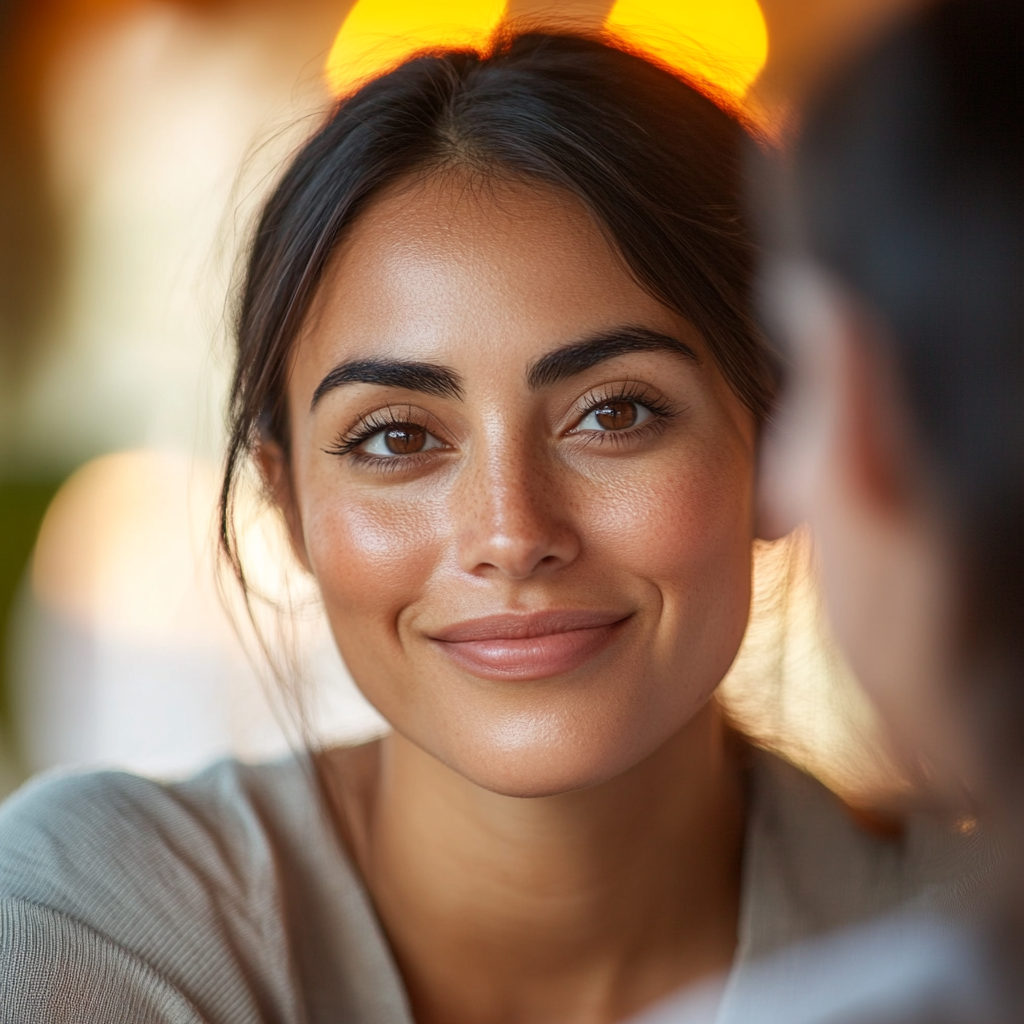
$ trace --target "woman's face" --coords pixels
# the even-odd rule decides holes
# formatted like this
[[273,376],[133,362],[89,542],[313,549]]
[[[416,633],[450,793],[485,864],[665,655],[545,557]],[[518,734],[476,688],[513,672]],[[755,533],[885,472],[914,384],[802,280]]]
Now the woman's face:
[[357,684],[399,733],[471,780],[502,794],[535,795],[563,792],[605,781],[639,762],[687,724],[707,701],[734,658],[746,624],[749,602],[755,429],[751,417],[727,386],[695,329],[636,285],[591,219],[574,200],[539,186],[438,176],[390,191],[361,215],[333,260],[293,355],[288,390],[292,436],[291,484],[282,493],[298,554],[317,579],[338,646]]

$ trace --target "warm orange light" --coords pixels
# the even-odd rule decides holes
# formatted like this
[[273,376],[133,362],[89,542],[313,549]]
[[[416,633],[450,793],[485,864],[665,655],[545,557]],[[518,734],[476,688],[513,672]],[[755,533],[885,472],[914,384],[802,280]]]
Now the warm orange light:
[[[768,34],[757,0],[617,0],[603,25],[609,32],[660,61],[696,77],[736,99],[743,96],[764,65],[768,50]],[[460,47],[486,50],[489,39],[508,13],[504,0],[358,0],[344,21],[331,50],[325,69],[329,86],[335,95],[342,95],[418,51]],[[549,9],[552,27],[565,29],[567,23],[554,2]],[[544,14],[532,11],[530,27],[544,27]]]
[[757,0],[617,0],[605,23],[607,30],[662,62],[700,79],[736,98],[742,97],[764,66],[768,52],[768,32]]
[[505,0],[359,0],[345,19],[332,47],[326,66],[327,83],[335,95],[343,95],[367,80],[395,66],[417,51],[445,48],[464,48],[484,49],[490,36],[499,25],[505,12]]

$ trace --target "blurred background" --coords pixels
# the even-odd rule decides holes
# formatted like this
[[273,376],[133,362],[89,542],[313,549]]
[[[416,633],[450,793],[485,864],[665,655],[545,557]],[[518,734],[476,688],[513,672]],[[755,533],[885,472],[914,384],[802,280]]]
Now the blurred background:
[[[287,155],[312,128],[330,100],[325,65],[351,2],[330,0],[0,0],[0,797],[33,771],[64,764],[115,764],[165,776],[184,773],[223,753],[258,759],[282,751],[295,739],[233,596],[216,570],[214,520],[230,354],[229,301],[234,263],[251,218]],[[759,552],[755,617],[725,694],[739,722],[855,800],[900,791],[867,709],[831,648],[817,602],[808,544],[800,536]],[[754,115],[781,133],[820,74],[915,0],[760,0],[768,59],[742,99]],[[352,686],[303,583],[281,578],[280,538],[254,505],[246,545],[269,590],[287,586],[298,611],[288,628],[306,655],[301,673],[316,734],[328,741],[369,737],[384,726]],[[603,0],[567,0],[555,9],[598,25],[612,5]],[[692,8],[694,23],[724,9],[722,0],[675,0],[676,17]],[[532,17],[552,5],[541,0],[509,0],[508,14]]]

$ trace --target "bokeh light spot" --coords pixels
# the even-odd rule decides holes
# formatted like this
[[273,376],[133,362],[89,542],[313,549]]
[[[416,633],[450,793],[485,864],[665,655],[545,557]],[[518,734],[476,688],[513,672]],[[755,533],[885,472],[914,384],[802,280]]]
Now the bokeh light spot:
[[326,65],[328,86],[335,95],[344,95],[372,77],[388,70],[416,52],[444,48],[485,48],[489,38],[500,23],[505,12],[505,0],[359,0],[344,21],[332,47]]
[[617,0],[604,25],[608,31],[666,64],[699,78],[734,98],[742,97],[764,67],[768,53],[768,33],[762,12],[756,0]]

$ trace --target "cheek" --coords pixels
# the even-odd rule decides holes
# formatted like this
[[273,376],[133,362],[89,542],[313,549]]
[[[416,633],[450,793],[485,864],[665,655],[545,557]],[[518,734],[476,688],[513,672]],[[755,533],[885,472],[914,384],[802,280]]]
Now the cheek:
[[593,530],[602,548],[621,566],[659,586],[667,601],[691,594],[694,599],[724,584],[747,588],[753,528],[752,466],[744,452],[723,445],[720,450],[710,449],[664,460],[658,466],[643,466],[638,473],[617,482],[613,492],[594,500]]
[[303,513],[303,527],[312,570],[320,587],[330,619],[335,626],[358,623],[358,628],[336,628],[341,646],[347,647],[351,638],[394,633],[397,614],[415,598],[436,568],[447,539],[446,518],[428,495],[417,502],[356,489],[348,491],[324,487],[306,503]]
[[725,445],[686,455],[632,480],[601,525],[601,548],[607,558],[643,585],[642,605],[655,620],[644,657],[650,667],[650,678],[666,687],[659,706],[666,719],[689,715],[711,695],[732,664],[746,629],[751,599],[751,567],[753,532],[753,477],[751,461],[745,450]]

